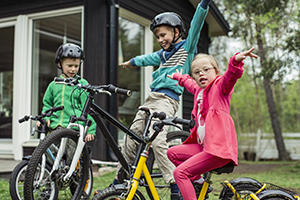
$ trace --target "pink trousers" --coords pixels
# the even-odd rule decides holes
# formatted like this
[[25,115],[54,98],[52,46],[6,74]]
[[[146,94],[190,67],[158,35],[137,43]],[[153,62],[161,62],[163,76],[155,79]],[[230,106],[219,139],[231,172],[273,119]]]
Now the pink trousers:
[[182,196],[184,200],[195,200],[197,199],[192,182],[200,178],[202,173],[203,174],[209,171],[223,166],[227,164],[232,160],[228,159],[224,159],[212,155],[203,151],[203,147],[201,145],[194,143],[186,144],[170,147],[167,152],[167,155],[170,160],[176,167],[173,173],[176,182],[180,190]]

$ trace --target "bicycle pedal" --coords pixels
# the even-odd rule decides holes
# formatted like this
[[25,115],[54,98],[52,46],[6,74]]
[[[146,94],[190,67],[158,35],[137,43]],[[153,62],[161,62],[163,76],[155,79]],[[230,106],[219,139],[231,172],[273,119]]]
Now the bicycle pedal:
[[[94,192],[94,196],[99,193],[103,191],[105,189],[107,189],[105,188],[101,190],[95,190]],[[106,188],[110,187],[114,184],[111,184]]]

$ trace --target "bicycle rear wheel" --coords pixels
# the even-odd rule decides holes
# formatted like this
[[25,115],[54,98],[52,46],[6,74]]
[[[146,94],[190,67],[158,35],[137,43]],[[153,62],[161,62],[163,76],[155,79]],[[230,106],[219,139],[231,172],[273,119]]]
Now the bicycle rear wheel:
[[[64,180],[63,178],[69,170],[77,145],[78,139],[78,132],[70,129],[59,129],[54,131],[43,140],[35,150],[28,164],[27,173],[26,171],[24,186],[24,196],[26,200],[39,199],[48,199],[44,197],[44,190],[54,183],[54,184],[59,191],[58,199],[68,199],[77,200],[81,198],[86,182],[88,176],[89,164],[89,156],[88,151],[86,147],[82,150],[80,158],[77,163],[76,168],[69,180]],[[45,174],[41,177],[41,172],[40,168],[38,164],[41,160],[44,154],[50,162],[51,169],[54,161],[57,157],[57,153],[61,143],[61,140],[67,140],[66,146],[64,150],[62,159],[60,160],[58,169],[51,174]]]
[[[170,185],[165,183],[165,182],[161,174],[161,172],[156,163],[154,154],[153,149],[150,149],[149,154],[149,156],[146,164],[150,173],[152,177],[152,179],[159,195],[160,199],[170,199],[171,192],[170,189]],[[169,148],[173,146],[182,144],[188,137],[191,133],[184,131],[173,131],[168,133],[167,134],[167,141]],[[146,187],[147,192],[150,199],[153,199],[151,192],[149,188],[150,187]]]
[[293,195],[281,190],[275,190],[277,189],[273,190],[274,189],[270,190],[265,190],[259,193],[257,196],[260,200],[296,200],[296,199]]
[[[10,180],[10,193],[12,200],[19,200],[24,199],[24,195],[23,192],[24,188],[24,184],[25,176],[29,160],[24,160],[18,164],[14,169],[11,175]],[[51,199],[57,199],[58,192],[57,189],[55,190],[51,190],[52,194],[49,194],[49,198],[52,197],[54,197]],[[49,173],[50,169],[51,170],[49,166],[47,164],[46,169],[46,173]]]
[[[262,184],[254,179],[241,177],[243,178],[238,178],[231,181],[230,180],[231,185],[235,188],[237,194],[238,193],[240,196],[245,197],[242,199],[248,200],[246,199],[251,199],[250,195],[247,195],[251,193],[256,193],[262,186]],[[219,199],[226,200],[231,200],[236,199],[236,196],[229,187],[225,186],[221,191]]]

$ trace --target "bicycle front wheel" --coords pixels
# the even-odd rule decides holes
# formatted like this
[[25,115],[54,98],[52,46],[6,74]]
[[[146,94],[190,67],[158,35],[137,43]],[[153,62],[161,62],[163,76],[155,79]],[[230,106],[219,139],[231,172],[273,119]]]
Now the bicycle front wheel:
[[[50,199],[45,196],[45,191],[50,192],[47,190],[57,188],[59,191],[58,199],[69,199],[76,200],[81,199],[84,188],[87,180],[89,168],[89,154],[86,147],[83,148],[80,158],[77,162],[77,165],[71,177],[67,180],[63,179],[69,170],[77,146],[78,138],[78,132],[71,129],[57,129],[47,136],[34,151],[31,159],[30,159],[25,177],[24,188],[24,194],[25,200],[40,199]],[[58,159],[58,151],[62,141],[66,141],[62,157],[59,161],[58,169],[57,167],[51,174],[43,173],[43,170],[40,165],[43,155],[45,155],[50,164],[51,169],[55,160]],[[52,187],[53,183],[55,187]]]
[[[99,193],[94,196],[92,200],[125,200],[127,196],[128,192],[126,189],[118,189],[113,186],[111,187],[106,188]],[[137,190],[133,198],[133,200],[146,200],[144,196],[142,195],[140,191]]]
[[[155,186],[159,195],[160,199],[170,199],[171,192],[170,189],[170,185],[166,184],[161,174],[161,172],[157,165],[155,161],[155,157],[152,148],[149,151],[149,156],[146,164],[150,173]],[[167,133],[167,141],[166,139],[169,148],[173,146],[182,144],[188,137],[191,133],[184,131],[174,131]],[[146,188],[149,198],[153,199],[151,192],[148,186]]]

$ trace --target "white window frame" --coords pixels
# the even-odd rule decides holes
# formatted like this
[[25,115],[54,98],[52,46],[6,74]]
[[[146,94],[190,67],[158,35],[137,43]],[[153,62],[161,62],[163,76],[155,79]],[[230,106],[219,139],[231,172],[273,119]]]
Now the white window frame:
[[[32,103],[32,56],[33,41],[32,37],[33,35],[32,28],[33,24],[33,20],[66,15],[70,14],[81,13],[82,17],[81,19],[82,21],[81,35],[82,47],[84,46],[83,41],[84,43],[84,8],[85,7],[81,6],[69,8],[49,11],[36,13],[25,15],[20,15],[9,20],[14,20],[15,25],[14,66],[14,86],[13,93],[14,97],[13,102],[13,117],[12,121],[13,131],[13,138],[12,142],[13,150],[13,156],[15,160],[21,160],[23,156],[23,146],[35,146],[39,140],[36,139],[30,139],[30,123],[19,124],[17,120],[24,116],[32,113],[31,105]],[[2,25],[2,20],[0,20],[0,28]]]

